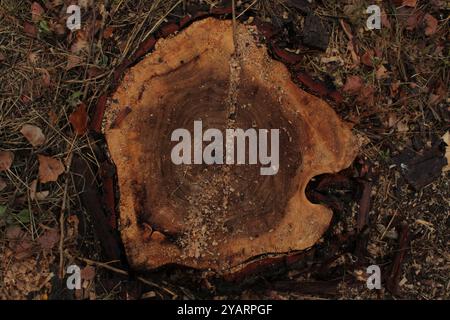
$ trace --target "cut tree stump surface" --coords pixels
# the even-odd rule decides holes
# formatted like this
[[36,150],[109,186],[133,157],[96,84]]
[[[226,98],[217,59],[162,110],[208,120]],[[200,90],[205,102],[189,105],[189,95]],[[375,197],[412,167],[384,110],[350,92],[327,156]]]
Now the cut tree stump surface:
[[[138,270],[150,270],[165,265],[174,264],[226,273],[238,269],[253,258],[266,254],[282,254],[311,247],[319,240],[330,224],[332,212],[326,207],[308,202],[304,191],[311,178],[320,174],[337,172],[349,166],[357,154],[357,143],[349,128],[326,102],[303,91],[292,82],[290,73],[284,65],[270,58],[265,47],[257,41],[258,36],[256,28],[238,24],[236,36],[239,51],[235,56],[232,22],[209,18],[195,23],[175,36],[158,41],[155,51],[129,70],[108,104],[104,130],[111,158],[117,167],[121,235],[131,267]],[[260,165],[174,165],[171,160],[171,150],[176,143],[170,141],[174,129],[185,128],[192,132],[194,120],[202,120],[204,129],[217,128],[223,132],[231,125],[238,128],[280,129],[280,168],[278,174],[271,176],[260,176]],[[235,101],[234,117],[230,123],[230,99]]]

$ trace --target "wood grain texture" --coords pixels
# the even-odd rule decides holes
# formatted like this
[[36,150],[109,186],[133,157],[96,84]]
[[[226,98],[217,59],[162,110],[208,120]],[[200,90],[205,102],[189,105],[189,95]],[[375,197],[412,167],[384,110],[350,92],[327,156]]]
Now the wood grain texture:
[[[357,143],[349,128],[326,102],[299,89],[291,80],[291,76],[285,65],[270,58],[265,47],[256,41],[257,31],[255,27],[237,25],[242,66],[237,97],[236,126],[245,129],[249,128],[280,129],[280,170],[276,176],[259,176],[259,166],[232,166],[227,169],[222,166],[174,166],[170,158],[170,151],[173,146],[170,137],[173,130],[179,128],[191,129],[194,120],[202,120],[205,128],[226,129],[228,121],[225,103],[228,96],[231,58],[235,52],[231,21],[221,21],[209,18],[195,23],[175,36],[158,41],[154,51],[128,72],[108,103],[104,130],[111,157],[117,167],[121,234],[131,267],[138,270],[151,270],[167,264],[176,264],[223,273],[239,270],[254,258],[266,254],[277,255],[308,248],[314,245],[327,229],[332,216],[331,210],[321,205],[312,204],[305,196],[305,189],[310,179],[319,174],[335,173],[349,166],[357,154]],[[117,117],[126,112],[127,116],[117,123]],[[227,202],[225,206],[222,200],[226,196]]]

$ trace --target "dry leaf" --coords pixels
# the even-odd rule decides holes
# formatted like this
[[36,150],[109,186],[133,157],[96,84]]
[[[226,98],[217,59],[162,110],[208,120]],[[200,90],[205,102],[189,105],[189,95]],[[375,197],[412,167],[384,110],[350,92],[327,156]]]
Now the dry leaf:
[[77,32],[76,38],[72,45],[71,46],[70,50],[73,54],[68,56],[68,62],[66,68],[67,69],[69,70],[79,65],[83,62],[83,58],[80,55],[88,50],[89,46],[88,38],[85,31],[81,30]]
[[48,114],[50,120],[52,125],[56,125],[58,121],[58,117],[56,113],[52,110],[50,110]]
[[85,134],[87,130],[88,119],[87,114],[87,109],[85,104],[81,103],[76,109],[69,117],[70,122],[74,128],[76,134],[80,136]]
[[361,88],[360,93],[357,99],[357,102],[361,104],[364,104],[368,106],[373,106],[375,103],[375,90],[374,86],[370,85],[366,85]]
[[376,72],[376,79],[380,80],[388,77],[388,70],[382,65],[381,65]]
[[38,54],[33,52],[30,52],[28,55],[28,60],[29,60],[31,64],[36,65],[38,62],[38,58],[39,60]]
[[382,26],[383,26],[388,29],[391,29],[391,24],[389,20],[388,16],[384,10],[382,10],[381,13],[381,20]]
[[95,67],[90,67],[87,71],[88,77],[91,78],[95,78],[99,76],[104,72],[101,68],[97,67],[93,66]]
[[445,157],[447,161],[447,165],[443,168],[443,172],[445,172],[450,171],[450,131],[447,131],[442,138],[445,144],[447,145],[445,151]]
[[27,124],[22,127],[21,132],[33,147],[37,147],[42,145],[44,144],[46,139],[45,136],[40,128],[36,126]]
[[373,67],[373,60],[375,52],[372,49],[368,49],[361,57],[361,62],[365,65],[371,67]]
[[404,133],[409,131],[409,128],[408,121],[404,119],[398,121],[396,125],[397,131],[401,133]]
[[398,81],[393,82],[390,87],[390,92],[392,97],[395,97],[397,94],[399,90],[401,83],[401,82],[397,80]]
[[5,234],[6,239],[11,240],[18,240],[22,238],[25,234],[19,226],[11,226],[7,228]]
[[63,0],[52,0],[48,1],[45,1],[45,5],[48,9],[52,10],[59,6],[63,4]]
[[92,6],[93,4],[93,0],[79,0],[79,4],[82,8],[86,9]]
[[354,36],[353,35],[352,33],[351,26],[346,22],[342,19],[339,20],[339,21],[341,25],[342,29],[343,27],[344,32],[347,36],[350,41],[352,41]]
[[402,3],[403,6],[410,7],[415,7],[417,3],[417,0],[403,0]]
[[38,181],[37,180],[33,180],[30,186],[30,199],[32,200],[41,201],[48,197],[48,196],[50,193],[49,191],[45,191],[37,192],[37,185]]
[[363,85],[363,80],[358,76],[357,76],[353,75],[355,76],[350,76],[348,77],[344,86],[343,89],[344,92],[349,94],[352,95],[357,95],[361,89]]
[[79,218],[75,215],[71,215],[67,218],[68,226],[66,234],[67,239],[72,239],[77,237],[78,235]]
[[438,25],[438,20],[431,15],[430,14],[426,14],[424,17],[425,29],[425,34],[426,36],[430,36],[436,33]]
[[356,51],[355,45],[354,45],[353,41],[349,41],[347,45],[348,52],[349,51],[350,51],[354,66],[358,66],[360,63],[360,58],[357,52]]
[[106,28],[103,33],[103,38],[108,39],[112,37],[114,30],[114,28],[110,26]]
[[408,17],[406,21],[406,30],[411,31],[415,30],[419,25],[422,20],[423,16],[423,12],[420,10],[417,11],[408,15]]
[[40,70],[42,73],[42,83],[44,87],[50,87],[51,83],[51,80],[49,71],[45,69],[40,69]]
[[25,33],[32,37],[36,37],[38,32],[36,26],[27,22],[24,22],[23,28]]
[[65,170],[64,166],[60,160],[45,156],[41,155],[38,155],[39,161],[39,179],[41,183],[53,182],[57,181],[58,178]]
[[0,52],[0,62],[1,62],[5,60],[5,56]]
[[83,62],[83,59],[81,57],[73,55],[69,55],[68,57],[67,66],[66,64],[66,69],[69,70],[78,66]]
[[2,191],[7,187],[7,183],[1,178],[0,179],[0,192]]
[[56,34],[61,36],[66,34],[66,29],[64,25],[60,23],[55,23],[57,24],[51,24],[50,29],[56,33]]
[[5,233],[5,237],[9,240],[7,243],[8,247],[14,252],[14,260],[21,260],[28,257],[32,255],[33,244],[30,237],[20,226],[15,225],[7,228]]
[[0,172],[6,171],[9,170],[14,160],[14,155],[12,152],[8,151],[0,151]]
[[45,231],[43,235],[40,236],[37,240],[37,241],[43,249],[47,250],[51,250],[59,241],[60,237],[58,231],[54,229],[50,229]]
[[45,12],[41,5],[39,3],[35,2],[33,2],[31,6],[32,20],[34,22],[39,22],[42,18]]
[[445,85],[441,80],[436,88],[430,95],[428,103],[433,106],[437,105],[437,104],[446,99],[447,94],[447,90]]
[[96,272],[94,267],[90,266],[87,266],[81,270],[81,278],[84,280],[88,281],[92,281],[95,277]]
[[71,46],[70,51],[73,53],[78,54],[82,52],[87,50],[89,45],[87,38],[86,32],[83,30],[82,30],[77,33],[76,38],[75,40]]

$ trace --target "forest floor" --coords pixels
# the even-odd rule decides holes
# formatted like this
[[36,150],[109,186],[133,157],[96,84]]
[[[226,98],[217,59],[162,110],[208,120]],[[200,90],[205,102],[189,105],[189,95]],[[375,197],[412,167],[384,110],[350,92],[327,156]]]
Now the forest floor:
[[[78,1],[50,0],[44,1],[0,0],[0,299],[157,299],[162,298],[321,299],[450,299],[450,185],[448,172],[450,111],[448,93],[450,76],[449,39],[450,2],[441,0],[343,1],[263,0],[237,1],[236,12],[239,21],[250,24],[260,20],[271,54],[298,72],[297,83],[307,91],[327,99],[339,115],[353,126],[353,130],[365,142],[354,166],[339,176],[350,184],[350,190],[336,190],[336,176],[330,178],[329,188],[319,190],[320,198],[334,209],[333,223],[322,240],[304,254],[296,265],[257,274],[238,285],[186,270],[171,268],[139,276],[127,270],[126,264],[105,258],[91,213],[82,206],[82,189],[76,186],[81,175],[72,169],[73,158],[82,159],[95,169],[101,166],[97,153],[102,136],[88,133],[99,98],[108,94],[113,87],[116,70],[132,57],[139,45],[152,34],[166,36],[174,32],[173,25],[188,15],[200,17],[199,12],[209,13],[218,18],[230,18],[230,1],[147,0],[79,1],[82,12],[82,29],[71,33],[66,26],[66,7]],[[366,288],[366,267],[378,264],[382,270],[383,288],[371,291]],[[82,290],[71,291],[66,288],[67,267],[74,264],[82,268]],[[368,6],[375,3],[382,8],[381,30],[369,30],[366,26]]]

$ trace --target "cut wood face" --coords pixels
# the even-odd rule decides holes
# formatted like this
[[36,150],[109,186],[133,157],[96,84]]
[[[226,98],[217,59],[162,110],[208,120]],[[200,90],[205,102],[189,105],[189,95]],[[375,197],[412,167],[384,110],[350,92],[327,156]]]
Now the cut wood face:
[[[285,66],[269,57],[264,46],[257,42],[257,29],[239,24],[237,30],[238,58],[234,60],[235,48],[231,22],[207,19],[196,23],[172,38],[160,40],[155,51],[130,70],[110,100],[104,130],[111,158],[117,166],[121,234],[131,266],[139,270],[151,270],[170,263],[219,272],[235,271],[256,257],[267,254],[282,254],[311,247],[326,232],[333,212],[323,206],[310,203],[305,196],[305,189],[310,179],[319,174],[337,172],[349,166],[356,155],[357,143],[350,130],[325,102],[299,89],[291,80],[290,74]],[[277,175],[267,176],[260,175],[260,165],[174,165],[171,160],[171,151],[176,143],[170,141],[174,129],[185,128],[193,132],[193,122],[202,120],[204,130],[215,128],[224,132],[230,125],[234,128],[280,129],[280,167]],[[235,111],[230,115],[230,99],[235,101]]]

